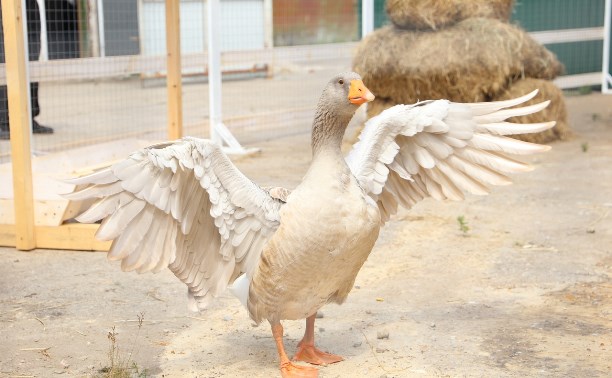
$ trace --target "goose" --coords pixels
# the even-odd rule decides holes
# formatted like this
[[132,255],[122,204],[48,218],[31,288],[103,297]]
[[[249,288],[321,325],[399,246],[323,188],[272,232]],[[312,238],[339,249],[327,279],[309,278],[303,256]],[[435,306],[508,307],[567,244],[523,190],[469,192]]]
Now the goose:
[[[69,181],[82,188],[66,196],[71,200],[98,199],[76,220],[87,223],[103,220],[96,234],[97,239],[113,241],[107,257],[111,260],[119,260],[123,271],[157,272],[168,267],[187,286],[189,307],[195,311],[203,309],[229,287],[245,306],[251,319],[257,323],[268,320],[278,352],[282,377],[317,377],[316,366],[343,361],[341,356],[322,351],[314,346],[314,325],[317,311],[327,303],[344,303],[354,284],[357,274],[373,248],[381,228],[400,207],[410,208],[425,198],[460,200],[468,193],[483,195],[489,193],[489,186],[510,184],[508,173],[529,171],[532,167],[506,155],[523,155],[547,151],[549,147],[511,139],[505,135],[538,132],[552,127],[556,123],[512,124],[506,118],[538,112],[548,105],[548,101],[533,105],[517,107],[535,96],[536,91],[516,99],[485,103],[455,103],[445,100],[433,100],[394,106],[367,121],[359,139],[345,157],[340,148],[346,128],[359,106],[375,99],[356,72],[347,72],[335,76],[327,83],[319,100],[312,125],[312,161],[301,183],[291,191],[284,188],[262,188],[243,175],[217,145],[209,140],[188,137],[138,150],[125,159],[105,169]],[[306,319],[305,334],[292,361],[284,350],[282,320]]]

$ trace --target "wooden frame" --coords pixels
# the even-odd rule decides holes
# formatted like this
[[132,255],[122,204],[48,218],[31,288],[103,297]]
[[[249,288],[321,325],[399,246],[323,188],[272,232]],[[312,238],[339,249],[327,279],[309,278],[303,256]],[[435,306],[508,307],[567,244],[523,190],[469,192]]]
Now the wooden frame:
[[[15,216],[15,224],[0,224],[0,246],[13,246],[20,250],[30,250],[37,248],[108,251],[111,243],[97,241],[94,236],[99,224],[63,224],[59,226],[35,226],[35,219],[31,149],[31,119],[28,74],[29,65],[26,61],[27,52],[25,42],[25,11],[22,0],[1,0],[6,57],[6,83],[8,87],[9,111],[11,122],[11,150],[13,185],[13,196]],[[167,55],[168,123],[168,136],[172,139],[180,138],[182,134],[182,101],[179,17],[179,1],[166,0]],[[43,65],[51,62],[34,62]]]
[[2,0],[2,14],[4,29],[4,36],[6,63],[9,112],[11,119],[11,138],[13,185],[14,189],[15,229],[14,245],[20,250],[30,250],[35,248],[34,206],[33,193],[30,138],[31,123],[30,114],[30,100],[26,58],[27,54],[24,35],[25,25],[25,11],[21,0]]
[[171,141],[182,137],[182,84],[181,59],[180,38],[180,1],[166,0],[165,8],[166,10],[166,31],[167,79],[168,117],[168,137]]
[[[56,226],[35,226],[35,239],[30,240],[34,243],[34,248],[59,249],[94,251],[108,251],[112,242],[104,242],[96,240],[94,235],[99,226],[96,224],[79,224],[75,223]],[[15,246],[14,242],[17,237],[16,225],[0,225],[0,246]],[[17,246],[17,249],[23,249]]]

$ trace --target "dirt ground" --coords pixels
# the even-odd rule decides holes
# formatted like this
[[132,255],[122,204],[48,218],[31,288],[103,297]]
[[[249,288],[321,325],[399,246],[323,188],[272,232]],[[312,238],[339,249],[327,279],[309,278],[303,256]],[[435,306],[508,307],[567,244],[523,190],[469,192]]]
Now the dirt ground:
[[[357,279],[355,287],[344,306],[327,305],[316,324],[318,344],[324,349],[345,356],[346,361],[320,369],[321,377],[603,377],[612,375],[612,168],[612,97],[595,94],[566,98],[576,136],[572,141],[554,143],[551,152],[529,159],[537,170],[514,177],[515,185],[495,189],[488,197],[471,197],[460,203],[426,200],[410,211],[402,211],[386,225],[376,246]],[[142,376],[177,377],[278,377],[276,350],[267,324],[255,328],[238,301],[228,294],[216,301],[209,310],[197,314],[188,312],[185,287],[168,271],[156,275],[123,273],[101,253],[38,250],[27,253],[0,247],[0,377],[92,376],[110,364],[108,334],[114,327],[120,358],[136,364]],[[260,184],[294,186],[304,173],[310,158],[309,136],[305,134],[258,144],[263,153],[236,161],[241,169]],[[285,322],[287,350],[294,351],[305,326],[300,320]],[[463,216],[470,229],[465,236],[460,230],[456,217]],[[136,318],[142,313],[145,317],[140,328]],[[389,339],[378,339],[377,334],[387,332]]]

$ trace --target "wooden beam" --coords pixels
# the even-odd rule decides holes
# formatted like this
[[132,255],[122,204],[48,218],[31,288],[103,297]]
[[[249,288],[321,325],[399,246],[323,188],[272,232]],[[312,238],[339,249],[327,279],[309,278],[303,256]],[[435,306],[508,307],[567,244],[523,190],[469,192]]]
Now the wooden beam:
[[168,109],[168,138],[171,140],[181,138],[183,133],[182,126],[182,80],[180,38],[180,1],[172,0],[165,0],[166,20],[166,38],[167,60],[167,87]]
[[[66,224],[59,226],[35,226],[36,236],[36,248],[93,251],[108,251],[112,242],[106,242],[98,241],[94,236],[99,226],[98,224],[81,224],[75,223],[73,224]],[[4,225],[0,224],[0,246],[6,246],[11,247],[15,246],[16,236],[16,227],[13,225]]]
[[34,208],[30,141],[31,133],[31,116],[29,94],[29,88],[24,33],[25,27],[24,23],[25,13],[22,0],[2,0],[2,18],[4,29],[4,39],[9,110],[10,120],[10,134],[14,197],[15,205],[15,245],[18,250],[30,250],[35,248]]

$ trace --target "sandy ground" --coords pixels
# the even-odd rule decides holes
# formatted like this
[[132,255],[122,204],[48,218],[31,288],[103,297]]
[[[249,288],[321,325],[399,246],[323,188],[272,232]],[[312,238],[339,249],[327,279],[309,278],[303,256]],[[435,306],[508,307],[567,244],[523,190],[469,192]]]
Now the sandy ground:
[[[317,341],[322,348],[347,357],[344,362],[321,368],[321,377],[549,377],[603,377],[612,375],[612,168],[612,98],[596,94],[567,98],[572,125],[578,135],[572,141],[553,143],[553,151],[530,159],[537,170],[515,177],[515,185],[495,189],[489,197],[470,197],[462,203],[424,201],[410,211],[402,211],[385,228],[371,256],[360,273],[355,288],[344,305],[323,307],[323,318],[317,320]],[[267,325],[253,327],[244,309],[229,293],[215,302],[209,310],[198,314],[188,313],[185,287],[169,272],[140,275],[123,273],[101,253],[37,250],[29,253],[0,247],[0,377],[93,376],[109,363],[107,333],[114,327],[120,355],[149,376],[172,377],[269,377],[278,375],[276,351]],[[302,176],[310,159],[309,135],[301,135],[259,144],[261,155],[237,160],[241,170],[261,184],[294,186]],[[304,323],[285,321],[287,350],[293,351],[302,334]],[[456,218],[462,214],[471,230],[463,236]],[[137,315],[144,313],[143,325],[138,328]],[[388,339],[378,339],[377,334],[388,332]]]

